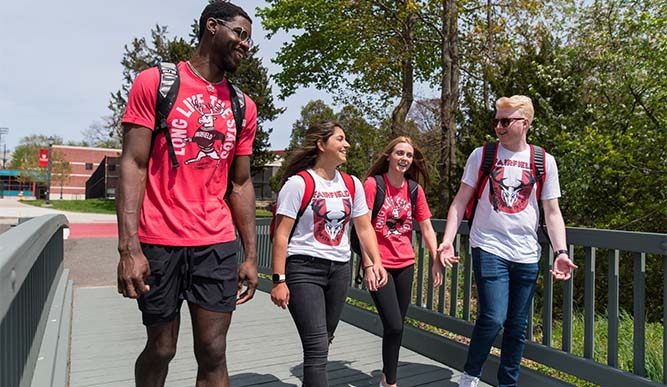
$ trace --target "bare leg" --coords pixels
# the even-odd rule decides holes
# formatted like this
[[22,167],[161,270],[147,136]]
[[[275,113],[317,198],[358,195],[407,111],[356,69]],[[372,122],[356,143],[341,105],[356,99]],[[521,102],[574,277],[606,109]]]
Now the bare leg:
[[180,325],[180,314],[174,320],[166,324],[146,327],[147,333],[147,342],[144,349],[137,359],[135,365],[135,382],[137,387],[159,387],[164,386],[168,370],[169,363],[175,355],[179,329]]
[[191,315],[193,328],[195,356],[198,364],[197,383],[197,387],[230,387],[226,359],[226,336],[231,321],[232,313],[230,312],[224,313],[207,310],[193,303],[188,303]]

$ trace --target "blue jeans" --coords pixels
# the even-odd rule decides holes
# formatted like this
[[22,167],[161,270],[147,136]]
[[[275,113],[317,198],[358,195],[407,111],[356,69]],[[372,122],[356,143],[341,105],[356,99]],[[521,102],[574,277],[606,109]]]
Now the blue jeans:
[[290,292],[288,307],[296,326],[301,339],[304,357],[303,364],[303,386],[308,387],[328,387],[327,370],[328,348],[340,318],[351,281],[350,261],[342,263],[303,255],[295,255],[287,258],[286,265],[286,282]]
[[538,263],[522,264],[512,262],[478,248],[473,248],[472,252],[474,272],[478,295],[477,318],[473,331],[464,370],[468,375],[479,377],[492,345],[501,328],[504,328],[501,349],[501,361],[497,376],[500,387],[517,386],[527,326],[527,317],[532,301],[539,271]]

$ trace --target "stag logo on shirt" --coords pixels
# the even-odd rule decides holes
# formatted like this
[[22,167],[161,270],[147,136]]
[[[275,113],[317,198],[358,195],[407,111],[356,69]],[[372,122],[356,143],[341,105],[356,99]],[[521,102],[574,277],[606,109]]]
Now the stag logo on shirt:
[[[489,192],[489,198],[496,212],[513,213],[517,213],[523,211],[527,206],[536,181],[530,170],[507,168],[497,168],[491,172],[489,181],[492,186]],[[518,172],[518,176],[511,172]]]
[[312,202],[313,217],[314,225],[314,235],[316,240],[323,244],[331,246],[338,246],[342,239],[344,229],[350,218],[351,212],[351,201],[349,197],[341,199],[335,198],[316,197]]

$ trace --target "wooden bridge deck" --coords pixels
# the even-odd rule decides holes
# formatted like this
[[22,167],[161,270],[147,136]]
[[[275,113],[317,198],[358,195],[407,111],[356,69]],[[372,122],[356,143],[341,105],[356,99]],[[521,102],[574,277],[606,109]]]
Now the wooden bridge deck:
[[[97,386],[133,386],[133,365],[145,342],[145,334],[136,302],[124,299],[117,294],[115,287],[80,287],[75,289],[71,348],[70,387]],[[258,292],[254,300],[238,308],[234,315],[228,337],[227,355],[232,386],[259,386],[274,387],[301,386],[302,370],[302,351],[298,335],[288,312],[273,306],[267,293]],[[331,386],[357,387],[358,386],[378,386],[381,369],[381,338],[341,321],[330,351],[328,371]],[[401,352],[397,383],[402,387],[415,386],[457,387],[461,372],[404,348]],[[166,386],[194,386],[196,371],[192,342],[192,332],[186,307],[184,306],[177,354],[170,366]]]

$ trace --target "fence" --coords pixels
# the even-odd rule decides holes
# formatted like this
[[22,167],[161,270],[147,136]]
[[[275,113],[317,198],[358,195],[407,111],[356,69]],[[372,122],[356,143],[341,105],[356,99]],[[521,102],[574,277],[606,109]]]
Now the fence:
[[67,271],[63,266],[63,228],[69,225],[64,215],[45,215],[28,221],[0,234],[0,386],[6,387],[21,386],[66,386],[68,350],[71,318],[71,281],[67,281]]
[[[577,276],[584,274],[583,289],[575,289],[573,278],[562,283],[562,336],[557,348],[553,341],[554,282],[549,272],[553,264],[553,252],[542,235],[543,252],[540,282],[542,287],[533,304],[542,306],[538,315],[532,309],[529,320],[528,337],[524,357],[549,367],[603,386],[667,386],[667,337],[664,333],[667,319],[667,248],[667,234],[658,234],[575,228],[566,228],[570,255],[579,267]],[[416,274],[413,299],[407,317],[469,339],[473,326],[472,311],[474,306],[472,264],[468,238],[468,228],[465,221],[459,229],[455,246],[462,254],[462,260],[451,269],[445,269],[446,285],[434,291],[428,256],[416,225],[415,249],[417,253],[415,270]],[[663,309],[662,384],[646,379],[645,338],[646,316],[646,260],[662,262],[662,303]],[[618,369],[619,337],[619,263],[628,255],[633,263],[633,373]],[[433,358],[458,368],[463,369],[466,347],[456,341],[411,327],[404,335],[404,345]],[[608,322],[607,360],[605,365],[594,360],[596,337],[595,327],[596,307],[596,256],[607,256],[609,268],[606,275],[608,305],[597,305],[597,310],[606,309]],[[271,245],[268,235],[269,219],[257,219],[258,247],[258,268],[261,273],[271,274]],[[584,334],[583,357],[572,352],[573,317],[575,310],[574,296],[583,291]],[[352,306],[353,311],[344,312],[343,319],[375,333],[381,333],[377,315]],[[558,384],[558,381],[542,378],[537,372],[523,371],[522,385]],[[350,298],[371,305],[372,301],[368,293],[352,284],[349,294]],[[483,379],[494,383],[498,358],[492,358],[484,371]],[[433,226],[440,240],[446,222],[433,219]],[[533,329],[538,322],[541,326],[542,336],[541,342],[534,342]],[[499,336],[493,346],[500,347]]]

